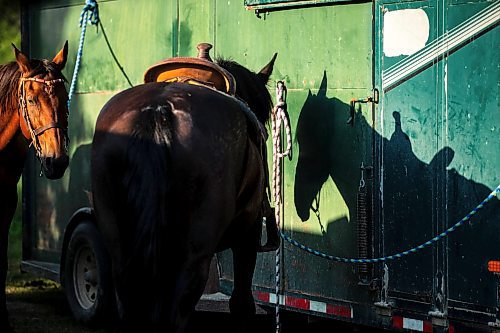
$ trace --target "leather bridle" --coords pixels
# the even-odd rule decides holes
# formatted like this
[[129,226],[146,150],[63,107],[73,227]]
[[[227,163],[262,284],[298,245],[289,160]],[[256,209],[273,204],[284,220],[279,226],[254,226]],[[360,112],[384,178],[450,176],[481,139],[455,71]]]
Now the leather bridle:
[[61,78],[57,79],[47,80],[38,78],[28,77],[27,78],[21,77],[19,80],[19,103],[22,116],[24,119],[30,133],[31,137],[31,142],[35,148],[37,156],[40,158],[41,154],[41,150],[40,145],[37,137],[49,129],[54,128],[62,130],[64,134],[65,140],[65,144],[67,147],[68,139],[67,129],[62,126],[59,122],[51,122],[45,125],[39,127],[35,129],[32,123],[28,114],[28,110],[26,100],[26,93],[24,85],[26,81],[31,81],[40,83],[44,84],[48,87],[47,92],[49,95],[53,95],[53,86],[58,83],[64,83],[65,80]]

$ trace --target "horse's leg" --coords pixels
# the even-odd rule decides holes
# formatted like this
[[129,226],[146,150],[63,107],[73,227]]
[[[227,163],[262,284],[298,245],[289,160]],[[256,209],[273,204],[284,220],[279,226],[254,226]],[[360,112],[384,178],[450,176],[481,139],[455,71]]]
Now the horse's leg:
[[188,200],[181,200],[185,204],[178,204],[178,213],[171,225],[175,225],[175,221],[182,221],[184,231],[170,230],[172,236],[169,243],[170,249],[167,253],[176,253],[170,262],[172,266],[165,269],[163,274],[171,275],[173,270],[177,274],[166,297],[169,303],[162,308],[167,309],[168,314],[160,316],[159,320],[169,320],[167,332],[184,332],[197,303],[202,295],[208,279],[210,264],[218,242],[223,233],[233,211],[227,201],[222,199],[221,190],[212,185],[208,185],[204,188],[198,188],[196,193],[205,193],[205,200],[195,211],[188,209],[194,205]]
[[237,326],[240,330],[245,330],[249,325],[255,314],[255,305],[253,296],[251,290],[253,276],[256,263],[257,252],[256,250],[255,237],[247,237],[237,246],[232,248],[233,258],[234,286],[232,294],[229,302],[231,314],[236,322]]
[[[151,311],[152,295],[158,292],[153,288],[149,274],[150,270],[143,253],[137,250],[135,240],[138,222],[134,217],[134,212],[127,200],[128,190],[123,184],[123,170],[116,168],[112,160],[119,156],[121,146],[127,146],[128,141],[110,136],[107,140],[99,141],[94,140],[92,166],[92,178],[93,202],[97,218],[97,226],[103,237],[112,262],[113,285],[115,290],[120,329],[124,332],[151,332]],[[123,168],[133,168],[124,163]]]
[[260,212],[263,205],[264,196],[264,172],[260,155],[258,149],[249,139],[249,143],[247,151],[245,172],[241,184],[237,200],[237,216],[232,224],[241,226],[241,231],[231,247],[233,255],[234,286],[230,302],[230,311],[240,330],[244,331],[255,314],[255,304],[251,289],[257,254],[257,250],[260,246],[261,232],[262,228]]
[[[170,300],[170,320],[168,332],[173,332],[180,333],[185,331],[190,317],[195,310],[195,307],[203,293],[208,278],[210,265],[213,254],[190,256],[182,265],[174,285],[173,296]],[[159,332],[163,330],[160,324]]]
[[[92,162],[92,192],[93,204],[96,215],[96,220],[98,228],[103,237],[112,265],[112,273],[113,287],[115,291],[116,301],[118,316],[122,330],[126,331],[126,326],[123,322],[127,308],[125,299],[126,291],[122,274],[123,268],[123,257],[120,239],[120,232],[118,226],[120,220],[117,214],[121,209],[117,200],[117,192],[113,176],[113,172],[109,170],[107,162],[105,158],[96,159],[94,158]],[[94,143],[94,150],[104,149]],[[101,152],[95,154],[100,156]]]
[[8,320],[8,315],[6,305],[5,287],[8,264],[7,256],[8,240],[8,235],[10,226],[17,204],[17,189],[16,185],[4,184],[0,179],[0,187],[2,190],[0,193],[0,331],[5,332],[12,332]]

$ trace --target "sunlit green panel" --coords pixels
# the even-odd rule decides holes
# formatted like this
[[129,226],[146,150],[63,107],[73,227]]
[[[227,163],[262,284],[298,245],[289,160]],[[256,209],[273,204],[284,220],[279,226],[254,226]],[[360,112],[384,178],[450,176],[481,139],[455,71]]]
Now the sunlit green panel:
[[[156,62],[172,55],[171,41],[172,37],[172,3],[168,1],[144,1],[121,0],[99,3],[99,14],[103,29],[118,60],[134,85],[142,82],[145,69]],[[69,54],[68,67],[65,71],[67,78],[71,79],[74,68],[81,31],[78,23],[83,5],[69,5],[71,6],[51,7],[44,9],[36,9],[31,12],[30,38],[32,54],[36,56],[44,56],[63,44],[65,40],[69,40]],[[77,87],[77,93],[97,91],[121,90],[128,87],[128,83],[114,60],[105,40],[103,31],[90,23],[87,27]]]
[[[196,46],[200,43],[205,42],[215,45],[214,30],[214,21],[216,4],[216,0],[206,0],[202,1],[196,0],[188,0],[179,2],[179,23],[177,28],[179,37],[179,56],[197,56],[197,50]],[[212,58],[216,54],[212,51],[211,51]]]
[[[271,13],[263,19],[257,18],[253,11],[246,11],[241,7],[241,3],[232,1],[226,6],[218,6],[217,11],[216,31],[217,39],[217,51],[227,55],[255,70],[262,68],[266,59],[270,59],[276,51],[278,55],[273,77],[277,79],[286,79],[289,89],[318,89],[325,70],[329,77],[328,88],[338,88],[361,89],[360,93],[365,94],[366,89],[371,83],[371,4],[359,4],[347,6],[333,6],[317,8],[305,8]],[[354,17],[357,24],[352,24]]]

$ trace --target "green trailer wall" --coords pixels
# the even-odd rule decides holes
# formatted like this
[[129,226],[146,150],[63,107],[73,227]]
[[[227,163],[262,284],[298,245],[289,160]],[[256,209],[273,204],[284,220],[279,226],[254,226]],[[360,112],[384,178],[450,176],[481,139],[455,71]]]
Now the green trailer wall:
[[[352,146],[346,147],[345,158],[370,163],[372,149],[361,138],[367,134],[345,124],[348,117],[347,106],[350,99],[370,94],[372,84],[371,3],[324,8],[306,8],[291,12],[275,12],[260,20],[239,1],[121,1],[99,1],[100,18],[114,51],[134,85],[141,83],[144,69],[163,58],[174,56],[195,56],[198,42],[208,41],[214,45],[213,55],[231,58],[256,71],[260,70],[277,51],[278,55],[270,90],[274,96],[274,82],[282,78],[287,82],[290,118],[295,129],[305,102],[316,97],[323,114],[329,113],[345,135],[344,142],[356,138],[360,143],[351,151]],[[62,233],[72,213],[79,207],[88,205],[87,195],[83,190],[89,191],[88,149],[92,138],[95,119],[101,107],[113,94],[129,87],[107,48],[102,32],[88,25],[76,92],[72,101],[70,115],[70,166],[62,181],[48,181],[37,176],[36,162],[32,169],[36,199],[28,202],[35,224],[33,255],[40,260],[47,256],[53,258],[60,250]],[[294,139],[294,160],[285,163],[285,199],[287,228],[291,228],[328,250],[350,253],[353,246],[352,195],[344,198],[330,179],[321,192],[321,225],[316,215],[311,216],[307,222],[302,222],[295,212],[293,196],[294,172],[300,147]],[[83,3],[76,1],[49,1],[29,8],[29,50],[33,57],[50,57],[59,49],[65,40],[69,40],[70,56],[64,73],[70,81],[73,72],[80,31],[78,23]],[[331,231],[330,224],[340,226],[328,245],[321,233]],[[329,125],[320,129],[319,138],[326,140],[333,127]],[[352,176],[359,181],[359,171],[353,169]],[[332,157],[323,155],[317,162]],[[322,121],[313,114],[312,121]],[[363,110],[369,120],[369,111]],[[306,112],[315,112],[310,107]]]

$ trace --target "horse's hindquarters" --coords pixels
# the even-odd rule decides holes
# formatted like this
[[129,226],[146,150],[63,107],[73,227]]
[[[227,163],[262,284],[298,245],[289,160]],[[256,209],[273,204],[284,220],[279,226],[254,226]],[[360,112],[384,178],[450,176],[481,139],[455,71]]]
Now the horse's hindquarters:
[[[99,226],[112,258],[118,297],[123,309],[123,316],[130,324],[146,322],[165,327],[184,327],[189,313],[193,311],[206,283],[210,261],[224,235],[233,234],[234,238],[228,238],[228,247],[251,244],[249,252],[255,254],[256,242],[253,227],[261,206],[263,192],[263,170],[262,159],[256,146],[249,138],[249,126],[255,126],[245,113],[250,112],[244,104],[232,97],[206,88],[182,84],[153,83],[140,86],[125,91],[112,98],[101,112],[97,121],[92,150],[92,181],[94,205]],[[135,293],[138,284],[146,287]],[[250,259],[249,266],[253,267],[255,259]]]

